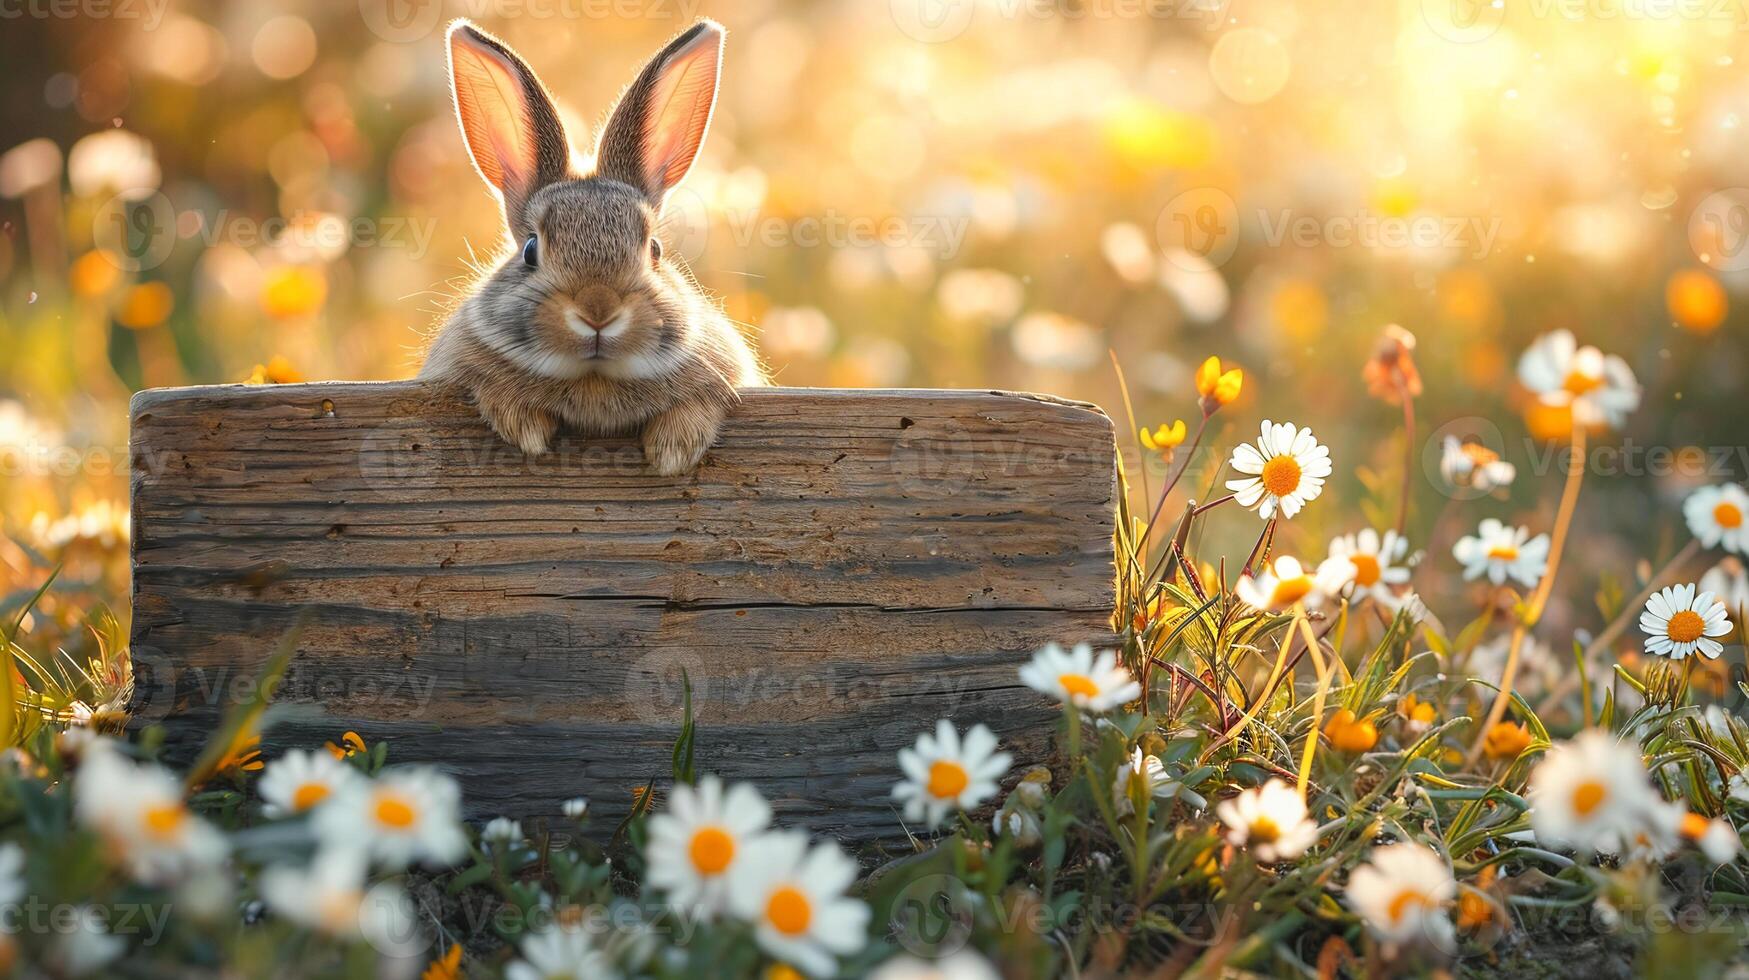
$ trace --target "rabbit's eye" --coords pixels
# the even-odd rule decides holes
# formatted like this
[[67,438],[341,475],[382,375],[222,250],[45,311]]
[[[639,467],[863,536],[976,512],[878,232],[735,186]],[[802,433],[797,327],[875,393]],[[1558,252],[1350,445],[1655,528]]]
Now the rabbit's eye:
[[653,263],[661,260],[663,252],[661,242],[655,238],[651,238],[650,243],[650,249],[651,259]]
[[531,236],[525,243],[522,252],[523,261],[529,268],[538,267],[538,240],[537,236]]

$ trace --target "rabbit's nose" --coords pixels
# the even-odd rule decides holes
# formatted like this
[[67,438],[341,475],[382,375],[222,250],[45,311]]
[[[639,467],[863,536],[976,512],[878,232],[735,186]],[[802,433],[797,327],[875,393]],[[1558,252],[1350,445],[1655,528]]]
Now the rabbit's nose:
[[577,309],[567,310],[566,317],[573,330],[586,336],[591,334],[599,336],[611,337],[624,331],[628,324],[629,316],[623,308],[606,315],[596,311],[586,312]]

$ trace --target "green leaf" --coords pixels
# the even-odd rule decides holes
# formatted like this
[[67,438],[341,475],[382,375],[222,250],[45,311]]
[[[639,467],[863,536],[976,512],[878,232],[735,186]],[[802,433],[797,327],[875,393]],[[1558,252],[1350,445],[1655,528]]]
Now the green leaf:
[[673,778],[677,784],[694,784],[697,780],[694,761],[694,739],[695,728],[692,704],[690,679],[684,667],[682,671],[683,687],[683,721],[681,731],[674,745],[672,756],[672,766]]

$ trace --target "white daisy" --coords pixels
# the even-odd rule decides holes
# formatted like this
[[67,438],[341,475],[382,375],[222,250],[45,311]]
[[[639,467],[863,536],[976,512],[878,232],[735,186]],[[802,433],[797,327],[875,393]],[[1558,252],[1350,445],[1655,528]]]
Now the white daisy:
[[1698,585],[1701,590],[1713,593],[1726,607],[1729,612],[1733,612],[1742,617],[1749,614],[1749,576],[1742,562],[1735,558],[1728,557],[1702,575]]
[[367,855],[357,847],[333,846],[320,849],[307,868],[284,865],[269,867],[260,874],[259,887],[261,898],[273,912],[300,927],[344,940],[364,939],[383,951],[407,945],[417,930],[414,912],[400,887],[386,882],[367,888]]
[[495,845],[511,845],[523,841],[523,831],[520,822],[504,817],[497,817],[487,822],[480,834],[482,840]]
[[270,818],[280,818],[307,812],[331,799],[356,780],[364,778],[356,769],[325,751],[311,751],[294,749],[268,765],[257,784],[257,790],[264,802],[263,813]]
[[1280,556],[1267,564],[1255,578],[1243,574],[1235,585],[1235,593],[1240,600],[1253,607],[1263,611],[1278,612],[1293,608],[1297,602],[1311,609],[1321,605],[1325,596],[1314,573],[1291,556]]
[[1444,906],[1456,895],[1457,885],[1445,860],[1422,844],[1404,842],[1374,848],[1368,856],[1368,862],[1352,871],[1346,890],[1348,904],[1380,940],[1393,946],[1428,939],[1442,946],[1453,940],[1453,928]]
[[1080,644],[1067,654],[1057,644],[1049,644],[1035,654],[1032,660],[1020,668],[1019,675],[1022,681],[1038,692],[1088,711],[1099,712],[1109,711],[1139,697],[1141,693],[1140,685],[1126,668],[1118,664],[1115,651],[1101,651],[1096,660],[1089,644]]
[[1651,813],[1655,798],[1650,789],[1644,764],[1638,749],[1600,730],[1586,730],[1567,743],[1554,746],[1530,774],[1528,787],[1532,827],[1539,843],[1584,851],[1619,852],[1623,842],[1632,841]]
[[1512,464],[1501,459],[1500,455],[1479,442],[1467,440],[1461,441],[1454,436],[1446,436],[1444,442],[1440,467],[1442,476],[1454,487],[1474,490],[1484,493],[1509,486],[1515,481],[1516,469]]
[[1716,638],[1730,634],[1732,627],[1725,608],[1710,592],[1698,592],[1695,583],[1669,586],[1650,596],[1638,623],[1648,637],[1645,646],[1646,653],[1679,660],[1696,653],[1710,659],[1718,659],[1724,647]]
[[835,843],[821,843],[810,848],[805,833],[786,831],[767,834],[748,846],[748,860],[737,865],[731,876],[730,905],[738,917],[753,924],[757,944],[769,955],[815,977],[830,976],[837,971],[837,957],[855,954],[865,946],[871,910],[865,903],[844,895],[858,877],[858,866]]
[[1713,864],[1722,865],[1733,860],[1742,846],[1741,836],[1733,824],[1724,817],[1710,819],[1695,813],[1690,812],[1682,814],[1679,835],[1694,842],[1703,855]]
[[1644,805],[1644,810],[1634,828],[1623,836],[1622,849],[1627,860],[1657,863],[1665,861],[1678,852],[1681,846],[1680,832],[1686,810],[1681,805],[1667,802],[1651,792]]
[[1562,329],[1540,336],[1522,355],[1518,368],[1520,381],[1545,404],[1571,408],[1574,424],[1588,427],[1604,424],[1620,429],[1629,413],[1638,407],[1642,394],[1631,368],[1617,355],[1605,355],[1594,346],[1579,347],[1572,332]]
[[932,828],[939,825],[951,811],[973,809],[998,793],[998,779],[1009,769],[1012,758],[1007,752],[999,752],[996,736],[983,724],[975,725],[962,739],[949,720],[938,720],[935,733],[919,735],[914,747],[899,750],[898,763],[905,777],[893,790],[893,797],[905,804],[904,812],[906,820],[925,823]]
[[1216,815],[1228,826],[1227,841],[1231,846],[1248,848],[1259,862],[1268,863],[1292,859],[1304,853],[1317,840],[1317,827],[1309,818],[1305,802],[1292,786],[1279,779],[1271,779],[1264,786],[1247,790],[1216,805]]
[[721,779],[706,774],[695,787],[679,783],[672,788],[667,809],[650,817],[648,844],[645,851],[648,884],[665,892],[671,906],[714,914],[726,907],[730,875],[747,857],[752,842],[770,826],[771,807],[751,784],[739,783],[725,789]]
[[939,959],[927,960],[906,956],[894,957],[868,975],[868,980],[1000,980],[1001,976],[987,960],[975,952],[960,951]]
[[562,805],[561,812],[566,818],[574,821],[579,820],[587,813],[589,804],[587,799],[582,797],[577,797],[566,800]]
[[1256,507],[1261,518],[1268,519],[1279,510],[1282,517],[1291,519],[1310,501],[1319,495],[1332,470],[1328,449],[1316,441],[1309,428],[1301,429],[1290,423],[1274,423],[1264,420],[1256,445],[1241,444],[1235,448],[1229,464],[1234,470],[1247,476],[1228,481],[1227,489],[1233,491],[1239,504],[1247,508]]
[[228,844],[221,831],[188,811],[181,782],[159,765],[133,763],[112,747],[90,752],[79,770],[75,785],[76,811],[81,823],[99,832],[115,857],[127,865],[132,875],[142,882],[158,884],[182,879],[195,872],[221,863],[228,853]]
[[1404,585],[1410,580],[1410,570],[1403,562],[1407,555],[1408,541],[1390,529],[1382,535],[1369,527],[1355,534],[1339,536],[1331,541],[1328,558],[1317,569],[1319,590],[1333,595],[1350,588],[1355,599],[1370,598],[1387,607],[1393,607],[1399,602],[1396,587]]
[[1535,587],[1546,570],[1550,543],[1548,534],[1541,534],[1532,539],[1527,528],[1510,527],[1491,517],[1480,522],[1477,534],[1461,538],[1454,546],[1453,555],[1464,568],[1464,580],[1473,580],[1484,575],[1495,585],[1503,585],[1508,576],[1528,588]]
[[554,927],[531,933],[524,937],[519,948],[521,959],[512,962],[505,969],[506,980],[615,980],[619,975],[612,967],[611,960],[602,952],[594,948],[589,935],[584,930]]
[[440,866],[453,864],[468,852],[467,839],[460,822],[460,792],[454,781],[427,767],[387,770],[374,781],[361,779],[344,788],[338,796],[315,812],[314,825],[319,838],[333,846],[359,846],[387,867],[402,868],[415,861]]
[[1143,754],[1141,747],[1135,747],[1127,763],[1118,768],[1112,791],[1114,806],[1119,816],[1128,816],[1134,813],[1134,798],[1144,798],[1170,799],[1177,795],[1182,785],[1170,778],[1164,765],[1157,756]]
[[1706,548],[1721,547],[1730,552],[1743,553],[1749,550],[1749,492],[1736,484],[1723,484],[1718,486],[1702,487],[1692,492],[1684,502],[1683,511],[1691,532]]

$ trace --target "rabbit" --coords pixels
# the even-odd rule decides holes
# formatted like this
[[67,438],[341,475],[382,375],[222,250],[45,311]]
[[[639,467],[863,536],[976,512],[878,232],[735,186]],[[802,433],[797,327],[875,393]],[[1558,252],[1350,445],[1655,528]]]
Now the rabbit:
[[538,76],[506,44],[462,19],[447,32],[454,106],[474,166],[500,200],[512,250],[443,324],[427,353],[419,378],[465,390],[486,422],[504,440],[532,457],[547,452],[561,423],[591,435],[640,434],[647,464],[659,475],[678,475],[696,469],[738,399],[736,387],[768,384],[764,368],[740,331],[663,250],[656,231],[665,198],[692,168],[712,119],[725,34],[722,26],[706,18],[678,35],[650,60],[619,100],[599,138],[593,172],[579,172],[553,103]]

